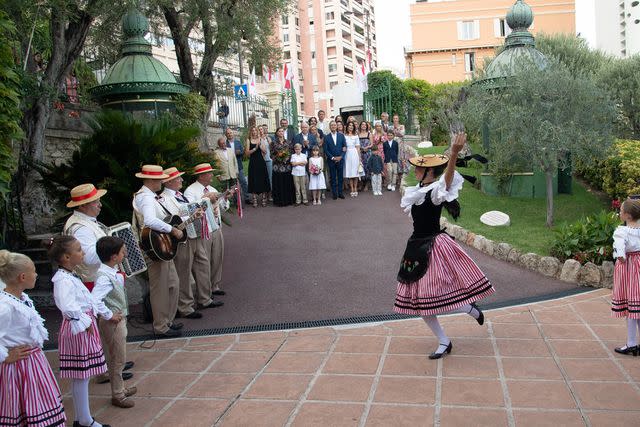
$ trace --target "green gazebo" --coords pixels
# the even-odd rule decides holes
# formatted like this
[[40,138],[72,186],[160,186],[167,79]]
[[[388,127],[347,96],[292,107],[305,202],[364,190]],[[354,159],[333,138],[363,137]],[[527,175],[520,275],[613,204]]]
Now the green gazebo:
[[172,100],[175,95],[189,92],[190,87],[177,82],[176,78],[165,65],[152,56],[152,44],[144,38],[149,30],[149,22],[138,10],[131,10],[123,17],[122,27],[125,40],[122,46],[122,56],[107,72],[101,84],[90,89],[91,96],[104,108],[116,109],[134,113],[144,113],[157,117],[163,112],[176,109]]
[[[530,7],[522,0],[517,0],[509,10],[506,16],[506,24],[513,30],[506,38],[503,50],[494,59],[486,69],[484,78],[474,83],[486,90],[502,90],[508,87],[511,78],[515,76],[521,71],[524,64],[543,70],[548,66],[548,60],[541,52],[536,49],[534,36],[529,32],[529,28],[533,22],[533,13]],[[490,173],[482,173],[480,181],[482,191],[487,194],[494,195],[506,194],[515,197],[530,197],[541,198],[546,196],[546,186],[544,173],[533,166],[530,170],[512,174],[506,187],[501,183]],[[571,173],[569,169],[558,173],[557,179],[554,179],[554,193],[571,193]],[[485,125],[482,136],[484,148],[489,149],[489,137],[490,129]]]

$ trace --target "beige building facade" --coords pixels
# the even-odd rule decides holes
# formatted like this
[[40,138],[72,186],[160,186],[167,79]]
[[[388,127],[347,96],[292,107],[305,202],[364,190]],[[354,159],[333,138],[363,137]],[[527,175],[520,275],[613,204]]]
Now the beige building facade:
[[367,59],[367,50],[371,55],[371,68],[375,70],[377,63],[377,47],[375,33],[375,15],[374,0],[298,0],[296,8],[289,15],[281,17],[276,32],[279,37],[283,53],[282,64],[287,63],[293,66],[295,75],[294,84],[297,95],[299,115],[305,117],[316,116],[318,110],[323,109],[329,116],[333,106],[333,98],[331,90],[338,84],[354,81],[357,67]]
[[[454,81],[461,81],[472,78],[475,71],[484,64],[484,59],[495,56],[495,48],[503,44],[510,30],[505,20],[506,13],[513,4],[515,0],[444,0],[418,2],[410,6],[412,41],[412,46],[405,48],[407,77],[423,79],[433,84]],[[530,29],[533,34],[538,32],[575,34],[575,1],[551,0],[526,0],[534,14],[534,22]]]

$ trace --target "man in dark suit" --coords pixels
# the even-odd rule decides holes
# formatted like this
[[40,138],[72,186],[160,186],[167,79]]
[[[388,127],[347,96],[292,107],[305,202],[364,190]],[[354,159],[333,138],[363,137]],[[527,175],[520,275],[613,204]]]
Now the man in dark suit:
[[284,139],[288,142],[291,147],[293,147],[293,142],[295,134],[294,133],[293,127],[289,126],[288,121],[285,117],[280,120],[280,127],[281,127],[285,129],[284,135]]
[[387,132],[387,141],[383,142],[384,161],[387,173],[386,177],[388,182],[387,189],[390,191],[396,191],[396,183],[398,168],[399,145],[395,138],[393,130],[389,129]]
[[324,138],[324,149],[330,173],[333,199],[339,198],[344,199],[343,190],[343,179],[344,153],[346,150],[346,139],[342,133],[337,132],[337,126],[335,121],[330,121],[330,132]]
[[302,153],[306,154],[309,157],[311,153],[311,148],[319,143],[314,135],[309,133],[309,125],[303,121],[300,126],[301,132],[294,137],[293,144],[300,144],[302,147]]

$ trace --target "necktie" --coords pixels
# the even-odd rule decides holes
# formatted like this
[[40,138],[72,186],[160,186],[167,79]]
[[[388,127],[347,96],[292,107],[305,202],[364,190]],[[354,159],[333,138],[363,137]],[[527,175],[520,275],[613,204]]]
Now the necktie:
[[208,188],[205,186],[204,189],[203,194],[208,194],[209,192]]

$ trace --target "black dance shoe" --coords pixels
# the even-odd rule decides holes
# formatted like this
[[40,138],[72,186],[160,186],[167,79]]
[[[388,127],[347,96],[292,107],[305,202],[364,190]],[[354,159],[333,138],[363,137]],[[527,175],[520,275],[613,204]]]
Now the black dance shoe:
[[136,364],[132,361],[127,361],[124,366],[123,369],[124,371],[129,370]]
[[638,346],[634,346],[628,347],[630,346],[626,346],[622,347],[616,348],[613,350],[617,353],[626,355],[631,354],[635,357],[636,356],[638,356],[640,350]]
[[[85,426],[79,423],[79,421],[74,421],[73,426],[74,427],[91,427],[95,425],[95,418],[89,426]],[[111,427],[110,425],[106,424],[102,424],[101,423],[102,427]]]
[[477,306],[475,302],[470,304],[473,308],[477,310],[479,314],[479,317],[476,319],[479,325],[483,325],[484,323],[484,315],[481,309]]
[[[449,354],[452,350],[452,342],[450,341],[448,345],[444,351],[440,352],[437,351],[432,353],[427,357],[432,360],[433,360],[441,358],[445,353]],[[440,344],[440,346],[444,346],[444,344]]]

